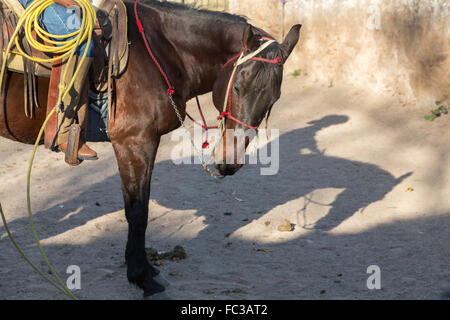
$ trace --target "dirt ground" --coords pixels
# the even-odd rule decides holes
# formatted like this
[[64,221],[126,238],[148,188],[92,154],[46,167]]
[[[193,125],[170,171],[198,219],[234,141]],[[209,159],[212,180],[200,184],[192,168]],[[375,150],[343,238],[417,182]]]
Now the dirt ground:
[[[423,119],[433,105],[411,105],[393,92],[369,92],[363,89],[336,84],[322,84],[309,78],[287,75],[283,85],[282,96],[271,113],[270,128],[280,128],[280,169],[276,176],[260,176],[261,165],[247,165],[235,175],[217,183],[203,172],[200,165],[174,165],[170,157],[174,143],[168,135],[163,138],[153,174],[147,245],[164,252],[179,244],[185,248],[188,257],[178,262],[163,260],[160,267],[161,273],[170,283],[166,293],[174,299],[436,299],[450,285],[450,155],[449,114],[430,122]],[[34,218],[43,247],[62,278],[67,279],[66,267],[77,264],[81,270],[81,289],[73,291],[80,299],[141,299],[141,291],[127,283],[124,253],[127,231],[117,166],[110,143],[91,143],[102,159],[73,168],[65,164],[62,156],[39,147],[32,177],[32,203]],[[33,147],[0,138],[0,199],[14,235],[34,262],[46,270],[29,230],[25,195],[27,162]],[[37,275],[12,247],[4,228],[0,224],[0,299],[66,299]],[[377,264],[381,271],[381,289],[369,290],[367,267]],[[217,116],[206,95],[202,100],[210,122]],[[295,226],[291,233],[277,230],[286,218]],[[196,115],[195,105],[190,103],[189,108]]]

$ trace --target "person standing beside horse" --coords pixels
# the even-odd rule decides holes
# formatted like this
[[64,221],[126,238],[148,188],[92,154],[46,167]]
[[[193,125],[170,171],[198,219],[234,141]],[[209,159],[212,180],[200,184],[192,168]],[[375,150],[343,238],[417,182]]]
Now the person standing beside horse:
[[[65,152],[67,148],[69,134],[69,130],[72,124],[77,123],[81,125],[81,140],[78,152],[78,158],[81,160],[94,160],[98,159],[96,152],[86,145],[84,136],[86,135],[88,102],[88,72],[94,57],[93,53],[94,45],[93,40],[88,44],[86,39],[77,49],[74,58],[68,63],[67,61],[63,62],[63,70],[61,74],[64,74],[64,68],[67,72],[65,78],[61,80],[67,85],[73,77],[76,70],[81,62],[79,75],[75,80],[71,90],[62,101],[64,111],[58,113],[58,130],[56,143],[61,151]],[[72,0],[53,0],[54,3],[44,10],[40,17],[40,24],[50,33],[54,35],[67,35],[77,31],[81,27],[80,18],[76,13],[74,9],[78,6],[76,2]],[[18,0],[25,9],[35,0]],[[86,49],[88,46],[86,58],[82,61],[81,57]],[[69,40],[68,38],[63,40]]]

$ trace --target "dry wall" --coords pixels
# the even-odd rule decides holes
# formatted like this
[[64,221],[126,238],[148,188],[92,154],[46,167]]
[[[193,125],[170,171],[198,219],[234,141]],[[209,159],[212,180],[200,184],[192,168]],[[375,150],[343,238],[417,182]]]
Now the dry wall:
[[[303,25],[300,42],[287,65],[287,70],[301,69],[302,73],[327,83],[344,82],[389,92],[410,99],[429,102],[448,99],[450,92],[450,1],[436,0],[393,0],[389,1],[355,0],[287,0],[285,7],[285,17],[284,22],[286,33],[293,24],[299,23]],[[230,12],[247,16],[252,24],[270,32],[279,39],[281,31],[281,0],[230,0]]]

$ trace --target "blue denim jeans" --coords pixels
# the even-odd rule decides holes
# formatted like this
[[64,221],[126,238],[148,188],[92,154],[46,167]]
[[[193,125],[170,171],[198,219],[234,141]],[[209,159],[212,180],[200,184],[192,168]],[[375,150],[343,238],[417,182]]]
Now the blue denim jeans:
[[[55,3],[45,9],[41,15],[40,19],[40,23],[43,28],[48,32],[55,35],[66,35],[74,32],[78,30],[80,25],[81,21],[76,21],[78,18],[71,9],[63,7]],[[87,44],[87,40],[85,40],[77,49],[75,54],[82,57]],[[93,57],[93,53],[94,45],[91,39],[87,53],[87,57]],[[35,0],[18,0],[25,9]]]

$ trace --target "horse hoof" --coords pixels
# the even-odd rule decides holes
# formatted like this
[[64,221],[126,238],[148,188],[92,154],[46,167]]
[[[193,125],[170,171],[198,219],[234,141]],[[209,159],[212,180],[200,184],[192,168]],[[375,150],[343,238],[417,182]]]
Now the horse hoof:
[[143,299],[146,300],[152,300],[156,301],[157,300],[171,300],[169,296],[168,296],[166,292],[160,292],[162,293],[158,293],[148,296],[144,294]]
[[440,299],[443,300],[450,300],[450,288],[449,288],[441,294]]
[[152,277],[155,277],[159,275],[160,274],[160,270],[153,266],[150,266],[151,273]]
[[158,283],[165,287],[169,287],[170,286],[170,282],[160,274],[158,275],[153,277],[153,281],[154,280]]
[[152,279],[149,284],[150,290],[146,291],[144,289],[144,298],[153,296],[154,295],[159,294],[165,291],[165,287],[153,279]]
[[149,292],[144,292],[144,297],[143,295],[144,300],[171,300],[165,291],[165,287],[158,282],[153,279],[150,281],[151,289]]

